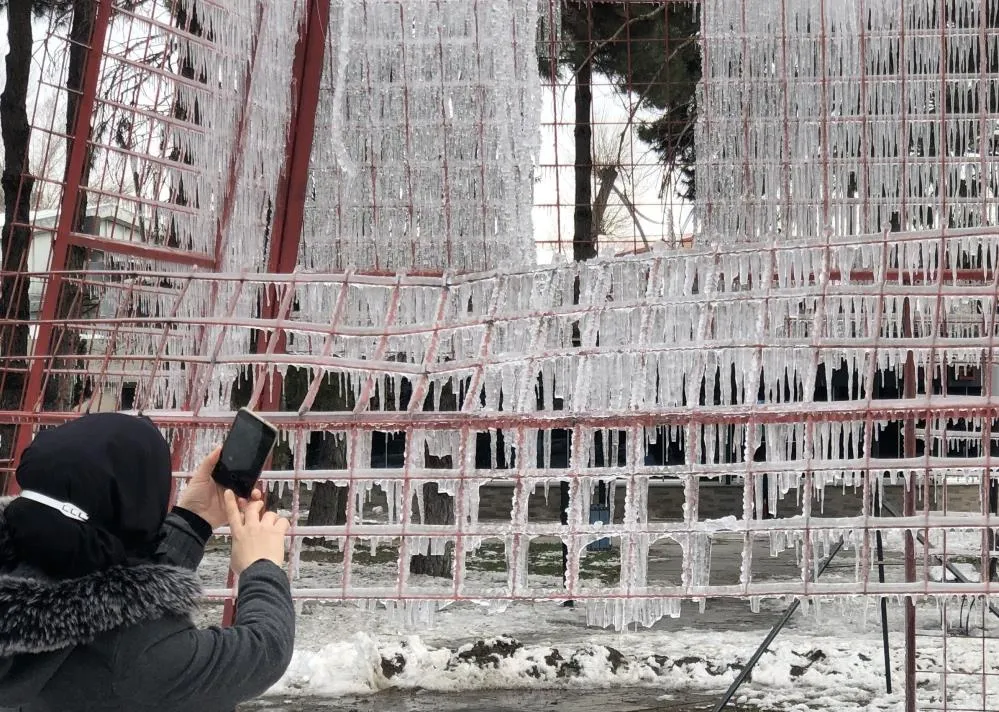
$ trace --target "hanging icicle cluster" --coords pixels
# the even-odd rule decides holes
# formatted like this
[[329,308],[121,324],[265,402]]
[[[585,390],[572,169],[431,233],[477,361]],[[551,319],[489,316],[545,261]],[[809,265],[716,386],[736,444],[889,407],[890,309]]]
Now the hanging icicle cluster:
[[531,219],[534,170],[540,139],[540,81],[535,50],[538,16],[538,0],[493,3],[456,0],[411,3],[394,0],[334,0],[312,163],[313,172],[300,267],[311,270],[470,271],[530,265],[536,261]]
[[703,229],[712,239],[750,241],[824,234],[856,234],[996,224],[997,168],[993,90],[999,53],[999,37],[980,26],[989,22],[983,0],[910,0],[837,0],[831,3],[806,0],[704,0],[702,7],[704,62],[698,107],[697,166],[698,209]]
[[[227,3],[178,3],[169,14],[162,7],[139,8],[135,19],[127,13],[113,18],[112,33],[134,35],[127,23],[148,23],[148,31],[160,38],[150,45],[169,59],[168,67],[180,67],[180,75],[172,79],[150,61],[136,61],[131,44],[110,45],[105,64],[114,67],[114,60],[132,61],[136,84],[143,86],[135,114],[121,106],[135,101],[113,95],[120,87],[109,85],[106,110],[122,114],[121,123],[142,123],[142,133],[158,138],[130,155],[130,171],[150,178],[135,188],[134,204],[120,209],[134,221],[132,240],[216,258],[218,271],[266,270],[265,254],[291,113],[292,64],[306,0],[283,0],[279,3],[256,0]],[[157,379],[138,379],[137,402],[150,406],[191,407],[188,394],[193,380],[208,378],[206,408],[230,408],[229,391],[241,371],[237,365],[217,366],[206,373],[194,364],[212,352],[214,360],[232,361],[250,350],[250,334],[215,323],[198,328],[172,328],[143,337],[121,336],[114,345],[118,353],[155,354],[173,360],[193,359],[189,368],[159,367]],[[261,298],[255,289],[240,289],[237,282],[196,280],[187,284],[160,278],[147,294],[135,281],[127,293],[117,295],[112,285],[106,302],[122,316],[159,315],[182,321],[224,316],[235,320],[255,317]],[[190,269],[184,264],[130,257],[119,266],[173,272]],[[176,24],[186,17],[180,31],[164,31],[162,27]],[[113,169],[114,154],[96,154]]]
[[[966,263],[990,281],[999,262],[999,237],[963,233],[947,237],[910,233],[894,237],[858,236],[697,250],[470,276],[390,278],[318,275],[295,289],[301,315],[328,305],[335,322],[327,325],[298,315],[288,327],[295,336],[292,352],[277,366],[296,365],[354,395],[341,407],[381,418],[381,430],[409,430],[404,458],[395,470],[373,468],[371,429],[342,430],[350,469],[311,475],[344,479],[363,500],[375,483],[387,496],[388,525],[352,525],[351,537],[407,535],[402,556],[452,541],[451,527],[427,525],[410,510],[409,502],[424,497],[416,482],[431,480],[454,498],[465,553],[490,536],[512,537],[507,554],[513,595],[532,596],[520,547],[542,532],[563,538],[570,548],[569,585],[581,592],[578,557],[588,543],[604,536],[618,537],[631,558],[622,562],[622,583],[636,597],[593,606],[591,622],[621,626],[676,612],[663,598],[733,594],[707,579],[711,537],[717,532],[740,531],[761,516],[764,485],[769,509],[800,518],[773,522],[774,549],[804,546],[819,557],[833,534],[819,524],[826,488],[834,485],[866,493],[849,523],[848,541],[862,550],[875,495],[887,483],[901,483],[912,473],[927,487],[981,480],[989,454],[973,449],[988,436],[987,396],[949,398],[940,390],[949,370],[977,370],[992,359],[998,326],[996,295],[989,286],[971,289],[949,265],[954,251],[981,256]],[[925,448],[915,460],[879,443],[885,428],[903,418],[901,394],[882,391],[896,384],[911,353],[924,422],[913,434]],[[698,514],[698,485],[731,475],[745,477],[745,505],[726,520],[706,520]],[[548,491],[567,471],[574,475],[568,527],[529,520],[527,499],[537,487]],[[644,573],[650,547],[665,539],[681,545],[686,579],[681,589],[650,588]],[[685,484],[684,522],[650,521],[650,482],[663,477]],[[480,489],[497,478],[518,480],[508,524],[478,522]],[[590,524],[589,508],[600,480],[625,504],[622,522],[600,526]],[[457,410],[468,427],[421,428],[412,416]],[[555,465],[556,429],[571,429],[571,444],[562,465]],[[458,567],[453,576],[463,595],[486,599]],[[315,408],[312,416],[343,423],[346,413]],[[856,586],[869,586],[870,569],[857,569]],[[680,457],[667,462],[653,454],[669,447]],[[403,573],[402,598],[414,592]],[[743,563],[747,582],[753,577],[751,560]],[[580,298],[574,305],[571,291],[578,278]],[[310,359],[324,352],[321,366]]]
[[[635,596],[590,610],[592,622],[620,626],[678,612],[668,598],[734,594],[707,579],[712,534],[742,530],[761,515],[762,480],[750,473],[767,473],[769,507],[790,491],[797,524],[779,520],[773,524],[775,549],[806,544],[817,556],[830,534],[817,520],[827,486],[854,487],[870,496],[849,523],[851,543],[863,548],[875,491],[912,473],[929,488],[945,482],[978,482],[988,467],[988,450],[953,460],[951,447],[983,442],[989,433],[988,394],[950,399],[928,384],[946,381],[948,368],[974,370],[993,360],[998,327],[995,289],[968,287],[948,265],[953,248],[983,256],[970,264],[991,280],[999,261],[999,237],[966,235],[943,238],[909,233],[887,240],[866,236],[701,250],[469,276],[389,278],[352,275],[303,275],[289,296],[285,283],[274,284],[282,301],[302,307],[286,323],[291,353],[273,357],[271,369],[297,366],[350,394],[339,408],[306,404],[312,418],[327,418],[345,452],[346,469],[306,472],[299,457],[298,475],[346,483],[359,503],[378,485],[387,498],[387,524],[352,523],[350,541],[402,537],[401,557],[453,542],[457,525],[428,525],[410,509],[415,497],[422,513],[424,492],[414,482],[433,481],[454,499],[462,553],[472,551],[484,537],[509,537],[510,596],[550,595],[530,588],[523,547],[540,533],[562,537],[570,548],[569,595],[586,588],[579,578],[579,555],[588,543],[605,536],[617,537],[630,558],[622,564],[622,585]],[[877,446],[884,428],[900,419],[905,402],[878,390],[897,379],[910,352],[919,377],[921,423],[914,435],[927,448],[915,460]],[[746,477],[744,508],[724,520],[705,520],[698,513],[698,484],[731,475]],[[546,491],[569,471],[574,479],[568,526],[529,520],[527,499],[537,487]],[[650,587],[644,573],[650,547],[665,539],[681,545],[685,578],[681,588]],[[684,521],[654,522],[649,518],[650,481],[663,477],[684,483]],[[480,489],[497,478],[519,481],[507,524],[478,522]],[[372,431],[408,430],[404,460],[394,469],[373,465]],[[598,527],[588,520],[593,490],[601,480],[624,505],[623,521]],[[236,356],[210,367],[226,402],[232,385],[221,377],[245,357]],[[458,563],[453,576],[461,595],[487,600],[493,594],[475,589]],[[422,427],[415,416],[458,414],[452,427]],[[572,432],[564,463],[556,464],[556,433],[562,427]],[[414,592],[404,572],[399,590],[383,594],[407,600]],[[321,304],[332,305],[327,323],[305,317]],[[382,596],[379,592],[345,582],[349,596]],[[376,425],[344,426],[357,416],[378,416]],[[653,455],[667,447],[680,453],[672,462]],[[855,585],[868,586],[870,570],[860,567]],[[245,336],[256,326],[252,318],[234,331]],[[578,278],[580,298],[574,305],[571,288]],[[250,283],[269,284],[269,275],[258,275]],[[167,374],[149,373],[149,386]],[[135,342],[136,356],[150,348]]]
[[[221,191],[222,201],[216,214],[216,234],[220,235],[222,248],[218,271],[267,270],[266,256],[274,217],[273,213],[280,174],[285,167],[282,149],[286,145],[291,113],[292,63],[306,4],[305,0],[284,0],[280,3],[258,1],[256,5],[254,38],[250,64],[239,86],[244,97],[243,113],[232,127],[231,141],[236,151],[230,174]],[[211,314],[228,307],[231,319],[248,318],[259,315],[258,311],[272,292],[266,289],[241,289],[237,283],[214,283],[204,295]],[[206,329],[201,348],[218,343],[217,358],[233,359],[251,352],[251,334],[244,330],[216,326]],[[211,409],[229,409],[232,386],[240,375],[240,366],[232,365],[212,368],[206,406]]]

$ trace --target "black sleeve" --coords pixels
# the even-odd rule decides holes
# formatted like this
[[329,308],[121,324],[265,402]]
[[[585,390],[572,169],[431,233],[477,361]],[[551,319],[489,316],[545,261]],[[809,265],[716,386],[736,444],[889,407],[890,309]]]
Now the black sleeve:
[[213,531],[211,525],[201,517],[193,512],[178,505],[173,507],[171,513],[176,515],[185,521],[192,529],[197,536],[204,542],[209,539]]
[[163,524],[163,537],[157,551],[157,557],[160,562],[196,571],[203,557],[205,545],[212,532],[211,526],[197,515],[180,507],[174,507]]
[[238,704],[258,696],[278,681],[290,663],[294,644],[295,618],[288,577],[274,562],[261,560],[248,567],[240,577],[238,596],[239,603],[234,626],[224,629],[215,627],[198,631],[193,626],[123,645],[116,658],[117,676],[116,692],[137,706],[148,705],[157,709],[230,710]]

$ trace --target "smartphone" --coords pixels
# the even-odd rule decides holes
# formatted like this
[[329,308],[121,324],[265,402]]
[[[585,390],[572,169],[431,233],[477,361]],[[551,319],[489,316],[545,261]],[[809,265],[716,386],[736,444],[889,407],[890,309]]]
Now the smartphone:
[[214,480],[223,487],[232,490],[238,497],[249,498],[260,476],[266,461],[277,439],[277,428],[259,416],[243,407],[238,412],[224,442],[219,458],[212,475]]

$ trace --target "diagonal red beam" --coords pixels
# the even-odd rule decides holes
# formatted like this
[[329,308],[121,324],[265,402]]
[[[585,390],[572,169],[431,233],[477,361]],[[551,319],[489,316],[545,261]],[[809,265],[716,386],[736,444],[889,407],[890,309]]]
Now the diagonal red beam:
[[195,267],[214,268],[216,264],[216,257],[207,253],[133,241],[126,241],[119,238],[105,237],[73,232],[68,237],[69,244],[87,248],[101,250],[106,253],[155,260],[172,264],[185,265]]
[[[293,67],[292,112],[285,151],[285,163],[276,194],[273,214],[274,218],[268,248],[268,272],[288,274],[295,270],[304,222],[304,214],[309,172],[319,99],[330,13],[330,0],[308,0],[305,20],[296,45]],[[258,376],[262,379],[271,378],[265,389],[262,383],[255,383],[254,394],[261,401],[255,404],[251,399],[250,406],[262,411],[273,411],[279,407],[282,381],[277,370],[263,371]],[[261,316],[266,319],[284,319],[290,310],[294,294],[279,295],[275,292],[261,304]],[[284,353],[287,344],[284,330],[278,326],[268,338],[266,332],[259,332],[256,347],[258,353]],[[233,598],[225,598],[222,623],[227,626],[232,622],[235,611]],[[232,589],[234,578],[230,570],[226,587]],[[286,290],[294,290],[294,283],[285,286]]]
[[309,0],[304,30],[299,39],[293,69],[294,74],[293,97],[294,106],[286,148],[286,162],[276,199],[267,270],[272,273],[291,273],[296,266],[304,219],[304,211],[324,61],[325,41],[328,31],[330,12],[330,0]]
[[[303,228],[309,172],[319,100],[330,14],[330,0],[309,0],[304,25],[297,44],[293,68],[293,108],[285,151],[285,165],[275,198],[274,215],[268,250],[268,273],[287,274],[295,271]],[[269,375],[272,380],[267,389],[254,389],[263,396],[255,407],[263,412],[275,410],[279,402],[281,386],[280,375],[273,370]],[[286,346],[285,332],[278,327],[269,337],[276,342],[269,344],[266,332],[258,332],[257,352],[284,353]],[[276,319],[283,300],[280,295],[274,294],[261,307],[261,316],[266,319]]]

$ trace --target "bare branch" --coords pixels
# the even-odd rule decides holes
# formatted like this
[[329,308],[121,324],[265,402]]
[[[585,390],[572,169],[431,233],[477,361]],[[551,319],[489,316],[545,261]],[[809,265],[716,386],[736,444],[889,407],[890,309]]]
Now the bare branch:
[[[624,31],[634,24],[655,18],[657,15],[665,10],[665,5],[659,5],[654,9],[643,15],[633,17],[625,22],[608,38],[598,43],[592,45],[591,51],[579,64],[579,66],[590,63],[602,49],[618,39]],[[579,70],[578,66],[573,75],[574,80]]]
[[640,218],[644,217],[629,198],[625,192],[617,188],[617,186],[613,186],[614,192],[621,200],[631,217],[633,223],[637,229],[642,239],[644,245],[647,249],[649,246],[649,242],[642,226]]

